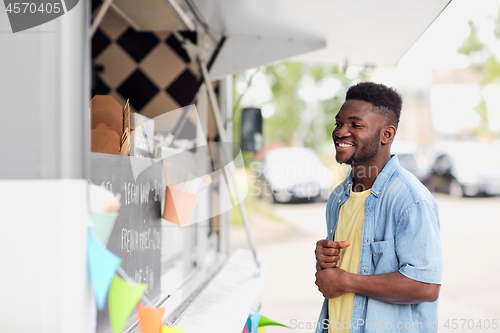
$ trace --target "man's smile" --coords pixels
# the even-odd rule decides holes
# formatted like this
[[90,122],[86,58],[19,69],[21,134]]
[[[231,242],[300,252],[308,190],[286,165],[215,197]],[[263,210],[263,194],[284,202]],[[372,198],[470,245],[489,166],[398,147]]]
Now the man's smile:
[[335,144],[337,148],[349,148],[354,146],[354,144],[353,143],[345,142],[340,142],[336,141]]

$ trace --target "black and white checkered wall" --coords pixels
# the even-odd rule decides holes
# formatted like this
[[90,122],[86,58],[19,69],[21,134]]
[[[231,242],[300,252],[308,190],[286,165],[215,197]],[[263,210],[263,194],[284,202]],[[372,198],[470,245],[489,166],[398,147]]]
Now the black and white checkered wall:
[[[197,91],[199,74],[195,64],[191,63],[187,54],[175,36],[167,32],[137,32],[110,7],[92,40],[92,61],[94,69],[93,88],[92,95],[101,94],[110,94],[123,105],[129,98],[132,110],[150,118],[192,103]],[[184,36],[196,44],[197,38],[196,32],[180,32]],[[96,15],[101,4],[99,0],[93,0],[92,7],[93,15]]]

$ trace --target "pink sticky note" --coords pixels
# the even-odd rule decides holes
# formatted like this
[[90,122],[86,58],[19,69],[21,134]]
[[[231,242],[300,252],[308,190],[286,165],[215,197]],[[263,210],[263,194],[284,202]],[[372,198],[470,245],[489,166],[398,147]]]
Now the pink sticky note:
[[165,308],[157,307],[152,308],[143,306],[139,304],[137,306],[137,312],[139,320],[139,327],[141,333],[157,333],[160,331],[162,323],[162,319],[165,312]]

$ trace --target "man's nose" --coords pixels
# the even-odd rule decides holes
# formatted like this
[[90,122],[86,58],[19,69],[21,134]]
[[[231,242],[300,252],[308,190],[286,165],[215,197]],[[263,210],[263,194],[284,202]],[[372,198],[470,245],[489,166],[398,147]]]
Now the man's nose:
[[347,130],[345,125],[344,125],[335,129],[332,133],[332,138],[335,139],[335,137],[341,138],[346,137],[350,135],[349,131]]

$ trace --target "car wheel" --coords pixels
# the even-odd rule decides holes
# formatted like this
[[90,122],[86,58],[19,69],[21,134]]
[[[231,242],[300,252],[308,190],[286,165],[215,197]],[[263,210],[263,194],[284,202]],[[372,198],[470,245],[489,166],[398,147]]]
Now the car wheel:
[[454,197],[459,198],[464,196],[463,188],[454,178],[450,183],[449,194]]

